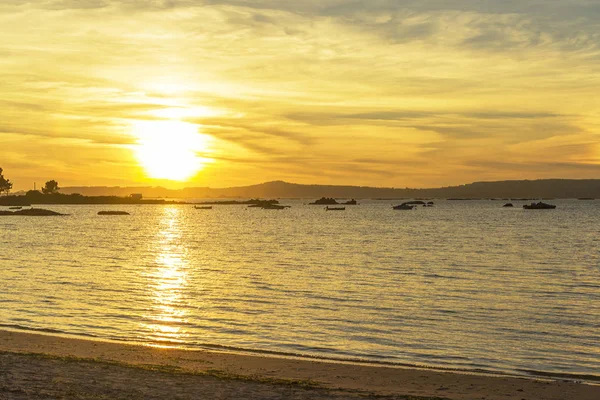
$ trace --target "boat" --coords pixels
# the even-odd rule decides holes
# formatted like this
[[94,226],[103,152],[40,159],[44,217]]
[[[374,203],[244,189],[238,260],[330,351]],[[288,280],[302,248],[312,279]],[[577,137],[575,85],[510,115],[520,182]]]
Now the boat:
[[523,205],[523,208],[526,209],[555,209],[556,207],[556,205],[546,204],[548,203],[538,202],[539,203],[532,202],[531,204],[527,205]]
[[9,210],[21,210],[22,208],[22,206],[12,206],[14,207],[9,207]]
[[327,211],[341,211],[345,210],[345,207],[330,207],[328,206],[324,209]]
[[513,204],[511,203],[507,203],[503,205],[503,207],[508,208],[514,207],[513,206]]
[[195,209],[204,210],[209,210],[213,208],[212,206],[194,206]]
[[262,206],[262,209],[271,210],[280,210],[290,207],[276,204],[267,204]]
[[394,210],[414,210],[412,209],[416,206],[414,205],[404,203],[393,207]]
[[100,211],[96,214],[99,215],[109,215],[113,216],[122,215],[131,215],[127,212],[123,211]]

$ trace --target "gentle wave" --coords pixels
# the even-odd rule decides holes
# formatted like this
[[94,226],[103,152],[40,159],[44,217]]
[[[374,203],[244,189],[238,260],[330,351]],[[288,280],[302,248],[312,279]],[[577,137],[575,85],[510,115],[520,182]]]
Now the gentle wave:
[[4,286],[0,293],[0,324],[46,329],[53,335],[61,332],[92,337],[189,347],[206,346],[315,357],[420,366],[524,375],[551,375],[595,376],[600,367],[596,343],[600,343],[600,245],[596,230],[588,221],[600,220],[598,204],[558,200],[558,209],[544,213],[502,210],[496,202],[436,202],[436,207],[407,213],[394,212],[387,204],[365,201],[343,213],[327,213],[296,201],[282,213],[254,212],[241,207],[216,207],[209,213],[200,214],[186,206],[149,206],[128,208],[132,216],[108,221],[97,217],[98,206],[49,206],[72,215],[58,223],[46,219],[10,221],[10,231],[0,219],[1,276]]

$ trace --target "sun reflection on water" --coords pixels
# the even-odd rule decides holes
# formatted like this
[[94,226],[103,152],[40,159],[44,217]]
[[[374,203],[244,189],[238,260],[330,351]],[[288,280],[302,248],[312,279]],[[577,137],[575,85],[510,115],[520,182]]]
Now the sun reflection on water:
[[179,343],[184,342],[187,332],[184,326],[187,322],[188,313],[184,306],[185,300],[182,294],[187,284],[187,271],[188,265],[187,250],[182,239],[181,225],[182,211],[177,207],[165,207],[163,216],[159,223],[160,227],[149,254],[157,254],[151,267],[145,274],[148,281],[148,287],[152,303],[150,312],[145,317],[142,329],[147,340],[157,346],[175,346]]

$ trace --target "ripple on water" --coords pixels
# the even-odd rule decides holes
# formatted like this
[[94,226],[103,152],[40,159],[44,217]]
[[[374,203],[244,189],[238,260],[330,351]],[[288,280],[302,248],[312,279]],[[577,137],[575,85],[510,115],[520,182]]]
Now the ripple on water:
[[0,326],[180,346],[200,346],[351,359],[553,376],[595,376],[600,369],[600,317],[600,242],[592,221],[600,220],[600,206],[557,200],[558,208],[551,213],[508,212],[492,201],[449,202],[436,200],[436,207],[413,213],[398,213],[378,202],[366,200],[344,215],[332,215],[294,200],[286,213],[259,213],[240,207],[218,207],[203,215],[186,206],[122,206],[133,215],[125,221],[96,218],[97,206],[56,206],[73,215],[58,225],[50,220],[3,222],[0,237],[2,282],[11,282],[0,290]]

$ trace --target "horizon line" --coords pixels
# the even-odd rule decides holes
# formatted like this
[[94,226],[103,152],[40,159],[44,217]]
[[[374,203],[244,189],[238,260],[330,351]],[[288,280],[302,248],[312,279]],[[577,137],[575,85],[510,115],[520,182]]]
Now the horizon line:
[[[430,190],[452,188],[482,183],[520,182],[558,181],[600,181],[600,178],[539,178],[535,179],[516,179],[481,181],[474,181],[467,183],[453,185],[433,187],[406,187],[384,186],[375,186],[351,184],[332,184],[310,183],[301,183],[289,182],[281,179],[277,180],[266,181],[258,183],[235,186],[214,187],[208,186],[186,186],[178,189],[174,189],[163,186],[154,186],[150,185],[146,186],[129,185],[123,186],[93,185],[71,185],[62,187],[59,189],[86,188],[119,188],[160,189],[172,191],[180,191],[188,189],[203,189],[220,190],[242,188],[278,183],[301,186],[321,186],[342,187],[365,188],[381,189],[404,190]],[[33,189],[21,189],[12,193],[26,192]]]

